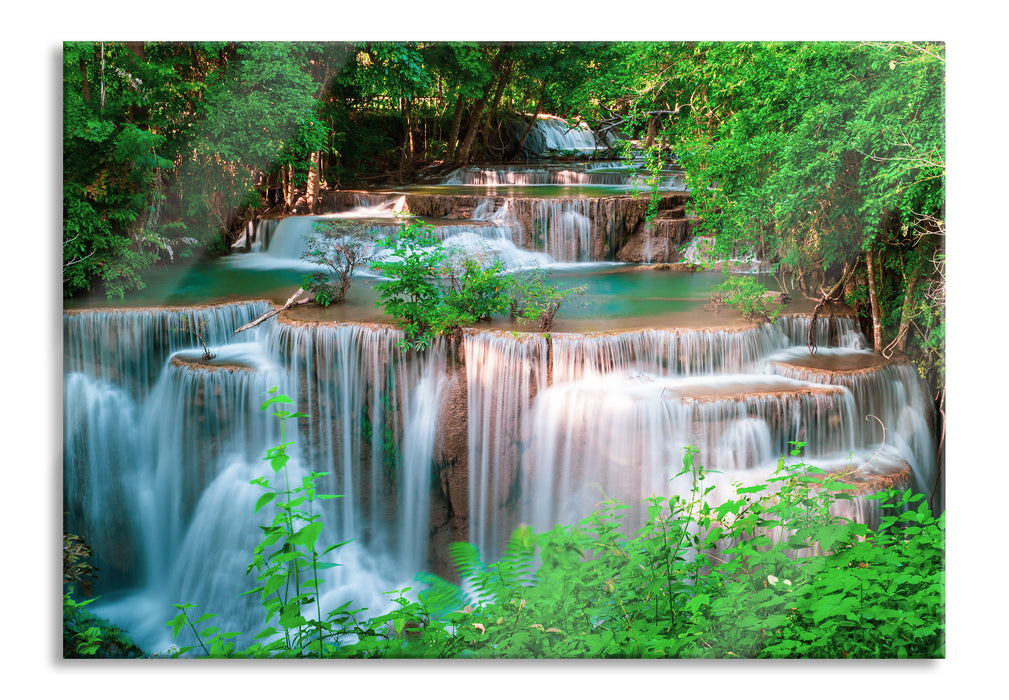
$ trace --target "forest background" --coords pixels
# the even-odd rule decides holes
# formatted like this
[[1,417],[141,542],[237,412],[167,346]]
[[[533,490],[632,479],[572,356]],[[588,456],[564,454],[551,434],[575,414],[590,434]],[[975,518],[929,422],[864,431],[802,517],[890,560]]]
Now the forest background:
[[945,661],[895,664],[757,664],[663,663],[567,664],[549,663],[364,666],[324,664],[297,667],[298,682],[320,689],[429,696],[477,692],[484,698],[527,692],[603,697],[619,694],[703,690],[706,698],[750,693],[790,695],[815,688],[818,697],[844,697],[871,689],[871,696],[928,691],[931,696],[953,692],[969,680],[976,688],[995,687],[988,678],[998,671],[1007,607],[996,585],[1004,561],[998,553],[1000,501],[1007,485],[1001,444],[991,438],[1004,432],[1005,375],[998,364],[1002,322],[998,316],[999,284],[1009,252],[997,212],[1005,150],[1004,44],[999,40],[1000,20],[988,3],[895,2],[884,5],[863,0],[817,9],[804,2],[745,3],[732,1],[679,7],[651,2],[598,7],[513,2],[496,9],[459,2],[308,7],[254,1],[227,8],[183,0],[162,8],[118,1],[78,6],[51,4],[9,10],[2,56],[9,69],[4,123],[9,142],[3,180],[9,218],[4,280],[8,335],[4,357],[15,382],[6,382],[5,418],[9,492],[2,520],[14,547],[9,553],[2,584],[10,621],[2,646],[12,689],[30,682],[35,691],[68,693],[100,684],[104,697],[127,697],[143,686],[148,697],[256,689],[257,695],[279,695],[294,677],[290,668],[200,666],[199,671],[163,666],[83,668],[58,662],[55,546],[59,530],[61,411],[59,236],[61,213],[61,41],[103,38],[163,40],[244,39],[502,40],[849,39],[928,39],[948,42],[948,221],[953,233],[947,240],[949,304],[947,349],[951,412],[947,436],[949,461],[948,622],[949,658]]

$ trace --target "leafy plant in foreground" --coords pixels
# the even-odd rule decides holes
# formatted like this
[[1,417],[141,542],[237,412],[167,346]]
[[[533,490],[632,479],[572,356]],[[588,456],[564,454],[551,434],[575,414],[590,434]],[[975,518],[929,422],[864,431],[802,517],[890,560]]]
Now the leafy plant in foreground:
[[414,634],[386,637],[378,655],[396,656],[490,658],[604,658],[608,657],[747,658],[934,657],[943,655],[942,548],[943,520],[934,518],[918,494],[888,492],[877,496],[890,512],[875,531],[832,514],[831,505],[849,498],[850,487],[808,465],[779,463],[777,472],[765,483],[736,487],[736,496],[714,506],[708,502],[707,473],[695,463],[689,450],[678,477],[692,479],[688,495],[648,499],[648,519],[633,536],[626,535],[625,506],[610,501],[576,526],[559,526],[541,535],[519,528],[500,561],[486,565],[473,545],[458,542],[450,547],[463,587],[425,575],[431,596],[456,608],[436,617],[425,598],[396,612],[416,625]]
[[[424,586],[410,598],[410,586],[389,592],[394,608],[370,619],[345,604],[323,616],[318,600],[320,557],[317,547],[322,521],[303,505],[314,498],[311,474],[299,488],[271,488],[257,503],[257,510],[275,499],[281,508],[255,552],[262,606],[279,624],[256,635],[273,639],[237,652],[213,627],[199,632],[206,655],[279,656],[321,656],[347,658],[869,658],[940,657],[944,655],[943,548],[944,517],[934,518],[921,495],[889,491],[866,498],[880,501],[883,514],[876,529],[834,515],[835,504],[851,499],[852,486],[809,465],[779,460],[776,472],[763,483],[735,486],[735,496],[713,503],[711,473],[695,462],[696,449],[688,448],[677,478],[691,482],[683,495],[649,498],[644,523],[633,532],[626,519],[629,506],[608,500],[580,523],[534,534],[527,526],[515,530],[500,560],[486,563],[476,547],[464,541],[449,545],[460,585],[423,572],[416,579]],[[267,455],[277,473],[285,470],[287,442]],[[210,615],[192,621],[183,605],[172,625],[177,630],[207,621]],[[301,415],[279,411],[280,420]],[[798,457],[803,445],[798,443],[791,456]],[[263,405],[287,400],[278,395]],[[315,619],[303,616],[314,605]]]
[[[254,513],[273,502],[277,509],[271,525],[261,526],[263,538],[256,546],[246,573],[256,571],[258,585],[244,594],[259,593],[267,625],[254,638],[268,641],[255,643],[240,653],[251,657],[280,656],[293,657],[322,656],[335,637],[333,618],[339,616],[340,611],[331,612],[326,618],[322,614],[319,591],[322,580],[320,572],[337,564],[323,560],[327,555],[347,542],[343,542],[320,549],[317,543],[323,527],[321,515],[313,510],[314,501],[340,497],[317,493],[317,481],[325,472],[310,472],[293,484],[288,469],[289,456],[286,449],[294,443],[285,440],[285,422],[290,419],[307,418],[306,414],[284,410],[276,405],[292,402],[275,387],[269,391],[272,396],[262,404],[261,409],[277,408],[273,414],[280,420],[281,444],[269,449],[265,457],[279,483],[275,485],[264,475],[249,482],[265,490],[256,502]],[[196,628],[214,617],[214,613],[205,613],[195,620],[189,617],[190,604],[177,604],[178,614],[169,623],[176,638],[185,626],[193,631],[204,654],[213,657],[233,656],[238,653],[232,640],[239,632],[222,632],[216,627]],[[185,646],[178,649],[177,656],[193,650],[194,646]],[[315,617],[306,616],[313,607]]]

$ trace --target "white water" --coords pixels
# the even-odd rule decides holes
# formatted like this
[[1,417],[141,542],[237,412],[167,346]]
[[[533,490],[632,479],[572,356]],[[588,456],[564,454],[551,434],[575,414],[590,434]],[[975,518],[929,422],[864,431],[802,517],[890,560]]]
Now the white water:
[[[271,308],[263,302],[205,308],[70,313],[64,315],[64,484],[67,531],[82,533],[94,548],[104,598],[96,610],[129,629],[148,650],[167,646],[174,603],[191,602],[218,615],[223,629],[256,629],[262,622],[256,600],[236,596],[255,584],[244,572],[259,533],[251,510],[259,493],[248,481],[269,471],[262,457],[280,439],[276,420],[258,410],[267,388],[278,385],[309,418],[298,422],[290,467],[295,479],[309,470],[327,472],[322,491],[346,496],[323,504],[326,543],[354,540],[333,554],[323,595],[324,612],[350,600],[378,615],[389,604],[384,592],[407,584],[428,565],[441,477],[433,456],[450,365],[448,343],[439,343],[422,358],[409,359],[395,346],[402,334],[388,327],[268,324],[227,342],[233,330]],[[684,445],[700,447],[699,462],[724,473],[711,476],[716,498],[731,495],[731,482],[754,483],[766,478],[791,439],[808,441],[808,462],[823,466],[854,464],[867,473],[893,473],[909,463],[915,488],[926,493],[935,477],[931,406],[913,367],[895,366],[847,377],[806,371],[780,363],[803,357],[808,318],[785,317],[772,324],[745,330],[651,330],[612,334],[519,334],[471,331],[466,336],[468,498],[469,538],[490,558],[497,555],[511,530],[524,521],[541,530],[585,517],[604,496],[618,497],[634,506],[651,494],[670,495],[683,487],[668,480],[682,465]],[[482,226],[438,226],[436,235],[460,254],[503,260],[507,269],[585,264],[592,257],[590,212],[583,200],[544,200],[533,208],[535,250],[517,248],[519,228],[508,199],[498,209],[489,197],[473,213]],[[314,222],[331,218],[376,220],[384,232],[397,225],[404,201],[365,195],[350,212],[314,217],[290,217],[255,234],[255,244],[270,240],[269,249],[231,257],[234,265],[317,269],[299,258]],[[819,318],[815,335],[823,357],[864,348],[864,340],[851,318]],[[218,355],[215,369],[171,360],[198,357],[202,350],[186,323],[191,318],[203,325],[207,342]],[[855,499],[845,512],[868,523],[875,516],[870,503]],[[885,446],[882,432],[869,413],[886,425]]]
[[534,128],[544,137],[546,151],[561,150],[594,151],[597,147],[595,138],[591,130],[583,124],[570,128],[565,120],[547,115],[538,115]]
[[[690,487],[686,480],[669,481],[681,468],[686,445],[698,447],[697,463],[723,473],[711,477],[715,500],[732,496],[732,480],[755,484],[768,477],[795,441],[807,443],[802,455],[808,463],[836,469],[850,464],[868,474],[894,474],[910,465],[911,485],[926,493],[935,477],[930,405],[914,369],[903,364],[857,375],[848,382],[843,373],[815,376],[770,363],[809,355],[804,345],[809,318],[789,317],[774,324],[746,330],[648,331],[608,334],[552,334],[550,362],[545,348],[530,356],[530,336],[485,332],[467,336],[467,353],[477,350],[481,366],[468,369],[471,488],[471,540],[490,556],[499,555],[512,528],[526,522],[538,530],[583,519],[607,497],[632,505],[630,522],[644,513],[636,504],[652,495],[669,496]],[[821,318],[817,320],[818,353],[843,357],[859,350],[822,347],[830,343],[860,344],[862,339],[850,318]],[[878,510],[871,502],[856,498],[838,511],[872,521]],[[532,405],[510,398],[509,410],[493,402],[500,396],[525,396],[534,395]],[[885,443],[877,424],[864,419],[871,412],[888,425]],[[549,374],[552,382],[548,389],[541,378]],[[521,385],[535,377],[534,389]],[[499,439],[506,434],[508,455]]]
[[[146,650],[166,649],[172,638],[164,622],[174,616],[174,603],[195,603],[201,612],[215,612],[222,630],[255,630],[262,622],[257,600],[237,595],[256,584],[245,570],[271,509],[254,518],[253,505],[261,492],[248,481],[271,472],[263,458],[268,448],[281,442],[278,419],[258,409],[273,385],[292,398],[294,410],[310,411],[311,418],[287,423],[290,477],[296,484],[308,470],[328,472],[320,492],[344,494],[345,498],[315,503],[324,514],[326,543],[355,540],[329,557],[341,566],[329,570],[323,593],[332,608],[350,599],[379,613],[390,603],[380,592],[406,585],[427,562],[435,410],[445,373],[446,347],[440,343],[422,362],[406,361],[394,345],[403,336],[393,329],[350,326],[311,329],[267,323],[243,334],[245,342],[220,345],[211,366],[200,365],[201,346],[168,351],[163,345],[173,337],[160,333],[164,316],[142,311],[117,314],[86,312],[67,316],[67,357],[85,371],[69,371],[65,379],[64,493],[67,531],[82,534],[95,551],[95,563],[102,571],[95,612],[128,629]],[[117,327],[149,356],[164,356],[162,368],[152,385],[143,362],[123,369],[112,382],[93,374],[105,357],[82,359],[98,340],[74,333],[96,327],[100,319],[106,324],[101,337]],[[246,323],[262,305],[236,305],[203,310],[214,343],[229,334],[220,326]]]
[[[689,491],[689,481],[671,481],[681,467],[686,446],[699,447],[698,463],[724,471],[735,471],[741,467],[770,464],[787,451],[790,440],[808,439],[815,454],[829,453],[852,443],[854,415],[852,397],[845,391],[799,393],[812,387],[809,383],[745,375],[693,378],[663,378],[645,374],[613,373],[552,386],[538,397],[531,421],[532,429],[523,492],[529,495],[522,518],[539,532],[557,522],[574,522],[590,513],[604,499],[613,498],[632,507],[651,495],[670,495]],[[730,382],[745,398],[687,401],[682,398]]]
[[[489,168],[470,166],[454,170],[442,180],[442,184],[457,186],[471,185],[484,187],[491,186],[572,185],[611,185],[642,189],[648,186],[649,175],[636,169],[630,170],[619,164],[580,164],[577,168],[561,166],[505,166]],[[659,190],[684,190],[685,184],[682,173],[671,172],[660,175]]]

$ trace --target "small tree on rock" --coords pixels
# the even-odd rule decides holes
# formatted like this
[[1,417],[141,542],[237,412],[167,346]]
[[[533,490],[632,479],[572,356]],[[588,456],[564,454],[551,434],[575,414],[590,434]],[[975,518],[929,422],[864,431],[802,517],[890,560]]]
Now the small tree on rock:
[[304,236],[309,248],[302,254],[302,259],[316,264],[328,270],[311,273],[304,277],[303,286],[314,294],[316,301],[325,307],[333,303],[344,303],[347,292],[351,285],[354,269],[373,260],[375,236],[370,228],[358,222],[338,220],[316,222],[314,226],[315,234]]

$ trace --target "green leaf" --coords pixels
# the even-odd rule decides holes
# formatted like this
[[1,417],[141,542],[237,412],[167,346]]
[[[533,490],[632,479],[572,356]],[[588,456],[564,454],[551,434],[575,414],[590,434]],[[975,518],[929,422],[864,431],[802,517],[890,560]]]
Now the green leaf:
[[273,404],[278,402],[289,403],[293,403],[292,399],[287,396],[282,394],[277,395],[272,397],[261,404],[261,410],[265,410],[269,406]]
[[321,532],[324,524],[320,521],[310,523],[286,538],[286,542],[294,546],[303,546],[310,550],[314,548],[315,543]]
[[262,507],[266,505],[274,499],[278,494],[275,492],[269,492],[264,494],[258,499],[254,508],[254,512],[258,512]]

